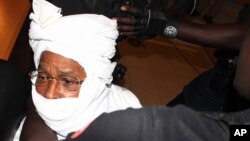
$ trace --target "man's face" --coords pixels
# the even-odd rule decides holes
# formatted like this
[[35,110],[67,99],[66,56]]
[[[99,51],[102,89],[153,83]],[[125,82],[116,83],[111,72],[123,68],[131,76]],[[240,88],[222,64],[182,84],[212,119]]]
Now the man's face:
[[58,54],[47,51],[44,51],[41,56],[38,69],[38,76],[36,82],[36,89],[38,93],[45,97],[49,99],[53,99],[71,97],[78,97],[80,91],[81,83],[86,77],[86,74],[84,70],[79,63],[71,59],[67,58],[64,57]]

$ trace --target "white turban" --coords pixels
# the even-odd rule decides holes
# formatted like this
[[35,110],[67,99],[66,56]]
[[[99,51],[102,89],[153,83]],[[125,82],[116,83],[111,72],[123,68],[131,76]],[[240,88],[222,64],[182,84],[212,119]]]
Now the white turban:
[[44,0],[33,0],[33,13],[30,14],[31,23],[29,32],[30,42],[30,46],[32,47],[34,54],[34,59],[36,68],[38,67],[40,59],[41,53],[46,50],[59,54],[63,56],[74,60],[78,62],[85,70],[87,75],[94,75],[99,78],[106,83],[111,83],[112,79],[112,73],[116,65],[115,61],[113,64],[110,60],[114,55],[116,50],[115,47],[118,34],[116,21],[101,15],[89,14],[82,14],[66,16],[60,15],[61,9]]

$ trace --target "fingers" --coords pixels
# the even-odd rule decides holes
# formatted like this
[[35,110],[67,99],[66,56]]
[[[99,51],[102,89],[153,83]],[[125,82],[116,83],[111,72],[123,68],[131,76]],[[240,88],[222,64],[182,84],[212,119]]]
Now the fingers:
[[139,20],[141,19],[136,20],[133,18],[117,18],[118,26],[117,28],[120,33],[120,35],[130,36],[132,35],[136,35],[140,34],[141,31],[144,31],[145,27],[144,20]]
[[147,24],[147,18],[144,18],[144,16],[143,11],[142,11],[139,9],[129,5],[125,5],[120,7],[120,10],[131,15],[132,16],[122,17],[115,17],[116,21],[117,20],[118,25],[117,29],[118,28],[120,35],[129,36],[133,35],[137,35],[142,34],[143,30],[144,32],[145,27]]
[[144,27],[142,26],[132,26],[126,25],[122,25],[117,27],[120,32],[128,31],[129,32],[136,31],[140,31],[144,29]]
[[132,14],[132,15],[137,17],[138,16],[139,17],[143,15],[140,9],[137,8],[129,5],[124,6],[126,5],[124,5],[120,7],[120,10],[124,12],[126,12],[130,14]]
[[135,35],[135,33],[137,30],[141,30],[145,27],[141,26],[135,26],[136,21],[135,21],[133,17],[121,17],[117,18],[114,18],[117,20],[118,24],[117,28],[120,34],[121,35],[128,36]]
[[120,24],[129,25],[134,25],[135,23],[135,19],[132,17],[119,17],[117,18],[116,18],[118,23]]
[[125,36],[133,36],[144,35],[144,32],[142,31],[137,31],[133,32],[120,32],[120,35]]
[[119,26],[117,27],[119,32],[131,32],[135,29],[134,28],[133,26],[129,26],[123,25],[124,26]]
[[123,36],[133,36],[135,34],[132,32],[120,32],[120,35]]
[[146,26],[147,24],[147,19],[138,19],[140,18],[136,19],[133,17],[120,17],[118,18],[114,18],[116,19],[118,24],[123,25],[139,26]]
[[143,35],[144,31],[145,30],[141,30],[145,28],[141,27],[136,27],[136,28],[129,26],[131,27],[127,26],[128,27],[123,26],[122,27],[118,27],[119,33],[120,35],[129,36],[134,35],[132,36],[137,35]]

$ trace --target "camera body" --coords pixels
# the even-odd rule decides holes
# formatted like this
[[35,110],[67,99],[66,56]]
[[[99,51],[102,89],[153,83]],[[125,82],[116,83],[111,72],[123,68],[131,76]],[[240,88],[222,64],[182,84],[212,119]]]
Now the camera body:
[[112,74],[113,78],[113,79],[112,83],[118,85],[119,85],[125,74],[127,70],[126,67],[121,64],[117,64],[117,65],[114,70]]

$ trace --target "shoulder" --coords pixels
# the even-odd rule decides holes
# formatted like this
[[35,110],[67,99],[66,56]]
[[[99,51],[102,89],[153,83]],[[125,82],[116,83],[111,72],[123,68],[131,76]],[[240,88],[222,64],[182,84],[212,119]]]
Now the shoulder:
[[129,107],[132,107],[137,108],[141,107],[140,101],[139,100],[136,96],[136,95],[126,88],[115,85],[112,85],[111,88],[111,93],[110,98],[113,103],[120,104],[122,106],[127,107],[125,108]]
[[129,90],[127,88],[112,84],[114,85],[111,86],[111,90],[115,96],[126,98],[136,98],[135,94]]

